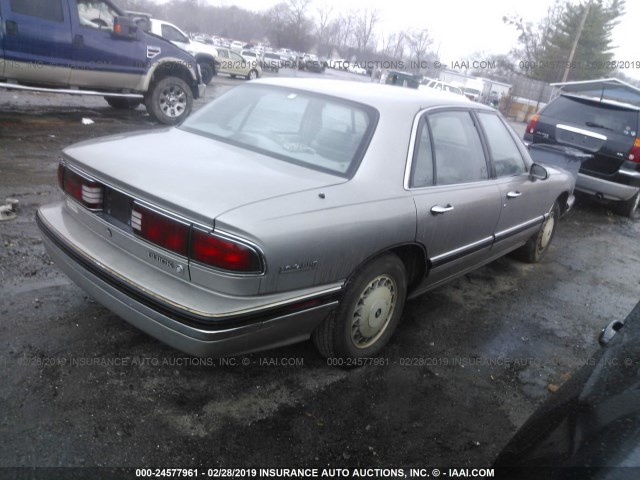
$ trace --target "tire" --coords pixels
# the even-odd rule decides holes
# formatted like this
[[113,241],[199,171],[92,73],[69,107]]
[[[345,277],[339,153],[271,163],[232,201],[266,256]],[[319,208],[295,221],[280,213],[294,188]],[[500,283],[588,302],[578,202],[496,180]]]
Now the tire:
[[212,79],[215,74],[215,69],[211,63],[201,62],[199,64],[201,72],[202,81],[205,85],[209,85]]
[[406,271],[403,263],[395,254],[387,253],[367,263],[348,280],[343,297],[336,311],[329,315],[316,329],[312,335],[312,341],[321,355],[327,358],[337,357],[342,358],[363,358],[375,355],[387,344],[399,321],[405,304],[407,290],[406,279]]
[[159,122],[168,125],[175,125],[180,123],[190,114],[193,103],[193,98],[191,90],[183,80],[177,77],[166,77],[152,85],[145,99],[145,103],[148,113]]
[[637,217],[640,204],[640,191],[633,196],[629,199],[618,203],[618,212],[622,215],[631,219],[633,219]]
[[257,77],[258,79],[258,74],[257,70],[253,69],[252,68],[246,78],[248,79],[246,80],[255,80]]
[[531,237],[523,247],[516,251],[519,257],[523,260],[529,263],[539,263],[547,251],[555,234],[560,217],[560,210],[559,203],[556,201],[549,212],[549,215],[538,232]]
[[141,100],[124,98],[116,97],[104,97],[106,101],[112,108],[121,110],[134,109],[138,107],[142,102]]

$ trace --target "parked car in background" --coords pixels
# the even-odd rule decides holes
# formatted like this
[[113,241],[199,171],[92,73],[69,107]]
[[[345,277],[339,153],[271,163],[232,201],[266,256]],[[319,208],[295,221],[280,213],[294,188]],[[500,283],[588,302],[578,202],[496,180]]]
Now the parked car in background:
[[327,66],[330,68],[338,70],[346,70],[347,68],[347,61],[344,59],[328,59],[327,62]]
[[263,57],[262,64],[263,69],[270,70],[278,74],[280,68],[283,68],[284,64],[279,54],[272,52],[266,52]]
[[257,60],[244,57],[237,53],[222,47],[217,47],[219,65],[218,69],[219,73],[229,74],[233,78],[240,76],[252,80],[262,76],[262,70]]
[[326,68],[326,61],[319,59],[316,55],[310,54],[305,54],[300,56],[298,60],[298,68],[301,70],[306,70],[318,73],[323,73]]
[[417,88],[421,89],[428,88],[433,89],[437,91],[443,91],[459,95],[463,95],[462,89],[456,86],[449,83],[438,80],[431,80],[425,85],[421,85]]
[[94,140],[66,148],[57,175],[66,200],[40,208],[36,217],[51,259],[97,300],[140,329],[190,354],[225,356],[280,346],[312,338],[319,351],[327,357],[362,358],[377,354],[389,340],[400,319],[405,301],[516,249],[527,261],[538,262],[549,248],[561,215],[573,204],[573,178],[562,170],[533,163],[524,145],[495,110],[462,98],[368,83],[314,79],[273,78],[237,86],[205,106],[178,128]]
[[108,104],[117,109],[135,108],[143,102],[151,117],[162,123],[170,125],[180,123],[190,114],[194,98],[203,96],[205,90],[194,57],[166,40],[150,33],[149,17],[138,14],[127,14],[108,0],[50,0],[43,2],[32,0],[0,0],[2,27],[0,34],[0,87],[15,89],[84,95],[103,95]]
[[524,140],[531,143],[557,144],[576,148],[593,155],[593,158],[582,163],[575,189],[598,198],[617,202],[618,211],[623,215],[632,218],[637,217],[640,200],[640,107],[611,100],[568,94],[562,94],[553,100],[537,114],[533,116],[527,127]]
[[481,91],[476,88],[468,87],[463,87],[462,89],[464,96],[473,101],[479,101],[481,96]]
[[243,50],[245,43],[240,41],[232,41],[230,44],[230,49],[235,52],[240,52]]
[[613,320],[601,333],[602,348],[556,392],[551,395],[530,417],[502,450],[493,465],[499,478],[540,479],[557,480],[571,478],[587,478],[591,480],[634,479],[640,466],[640,302],[624,320]]
[[405,87],[410,88],[417,88],[420,84],[421,77],[417,75],[407,72],[393,70],[389,70],[386,75],[384,83],[388,85],[393,85]]
[[366,69],[354,62],[355,63],[349,63],[347,70],[348,72],[360,75],[366,75],[367,73]]
[[261,65],[262,61],[262,57],[260,53],[254,50],[248,49],[244,49],[240,52],[241,56],[250,61],[253,61],[258,64]]
[[205,43],[206,37],[200,36],[202,43],[199,41],[193,41],[181,30],[176,26],[168,22],[150,18],[151,33],[162,37],[195,57],[196,61],[200,68],[203,83],[208,85],[213,77],[217,72],[217,60],[218,52],[214,47]]

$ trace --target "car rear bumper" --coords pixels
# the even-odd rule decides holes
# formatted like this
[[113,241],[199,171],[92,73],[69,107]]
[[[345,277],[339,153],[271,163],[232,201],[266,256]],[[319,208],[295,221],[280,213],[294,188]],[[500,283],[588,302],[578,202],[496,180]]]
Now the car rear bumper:
[[[88,253],[79,249],[72,240],[74,229],[83,229],[82,235],[90,235],[86,228],[65,211],[63,204],[39,208],[36,218],[47,251],[54,262],[79,286],[101,304],[139,329],[173,347],[192,355],[220,357],[273,348],[305,340],[322,320],[337,306],[341,289],[335,286],[329,286],[314,293],[293,292],[289,301],[279,299],[276,305],[268,299],[263,306],[239,313],[231,311],[226,314],[216,314],[215,318],[207,320],[188,306],[180,305],[159,299],[149,292],[115,275],[102,262],[93,260]],[[229,295],[220,296],[219,300],[229,302]],[[140,269],[149,268],[141,264]],[[112,247],[116,256],[116,247]],[[211,297],[218,295],[212,292]]]
[[575,190],[605,199],[619,201],[625,201],[629,199],[638,192],[639,188],[638,186],[629,185],[606,180],[581,173],[579,173],[577,178]]

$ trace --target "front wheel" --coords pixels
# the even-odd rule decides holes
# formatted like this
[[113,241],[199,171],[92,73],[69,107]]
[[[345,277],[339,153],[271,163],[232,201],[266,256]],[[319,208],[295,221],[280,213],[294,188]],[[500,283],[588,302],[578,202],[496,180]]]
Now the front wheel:
[[558,202],[556,201],[549,212],[547,217],[539,231],[530,238],[525,245],[518,250],[521,258],[527,262],[532,263],[538,263],[547,251],[555,234],[560,216],[560,207]]
[[257,77],[258,79],[258,74],[257,70],[253,69],[252,68],[247,76],[248,81],[249,80],[255,80]]
[[326,357],[355,358],[371,357],[381,351],[389,340],[398,323],[403,311],[407,291],[405,266],[394,253],[387,253],[371,261],[353,275],[346,285],[344,295],[336,311],[323,321],[313,333],[312,339],[320,354]]
[[640,191],[633,196],[629,200],[619,202],[618,207],[619,213],[622,215],[632,219],[636,218],[640,205]]
[[165,77],[151,86],[145,98],[145,102],[147,110],[152,117],[164,124],[171,125],[175,125],[181,122],[188,116],[191,111],[193,103],[193,98],[192,93],[188,86],[182,79],[175,77]]

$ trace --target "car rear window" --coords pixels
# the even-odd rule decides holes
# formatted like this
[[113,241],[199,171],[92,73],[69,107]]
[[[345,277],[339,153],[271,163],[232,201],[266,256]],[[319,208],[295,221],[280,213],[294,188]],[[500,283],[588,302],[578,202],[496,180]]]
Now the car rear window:
[[276,86],[249,84],[237,87],[220,97],[186,120],[180,128],[307,167],[349,177],[357,167],[366,149],[377,119],[377,111],[368,106],[335,97]]
[[589,128],[610,131],[626,135],[635,135],[638,130],[638,111],[620,106],[567,96],[561,96],[551,103],[543,110],[542,114],[570,124],[584,126]]

